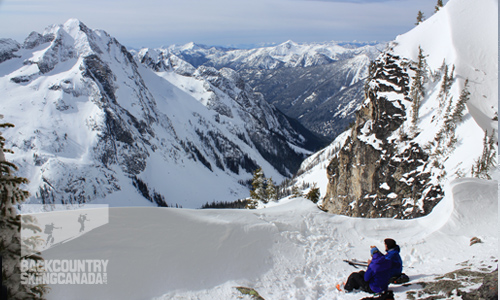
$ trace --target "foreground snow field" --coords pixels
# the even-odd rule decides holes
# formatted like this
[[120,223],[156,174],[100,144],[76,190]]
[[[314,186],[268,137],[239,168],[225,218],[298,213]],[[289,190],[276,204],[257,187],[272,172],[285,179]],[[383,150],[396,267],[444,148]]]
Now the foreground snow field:
[[[236,286],[254,287],[264,299],[358,299],[369,295],[361,292],[350,294],[339,293],[335,288],[335,284],[344,280],[355,269],[342,261],[347,258],[368,259],[370,244],[383,249],[383,238],[392,237],[400,244],[405,271],[413,281],[431,279],[435,276],[470,265],[475,269],[485,267],[491,271],[498,266],[498,182],[466,178],[454,181],[449,185],[446,198],[426,217],[410,220],[352,218],[324,213],[309,201],[302,198],[282,201],[279,205],[257,210],[201,210],[162,208],[113,208],[102,210],[109,213],[109,223],[91,230],[77,238],[44,251],[42,256],[47,260],[107,260],[107,284],[52,284],[48,299],[240,299],[244,296],[236,290]],[[397,299],[406,299],[406,291],[421,289],[418,285],[406,286],[392,286]],[[38,219],[50,218],[55,224],[71,211],[35,214]],[[481,238],[482,243],[468,245],[473,237]],[[89,215],[96,215],[96,211],[86,210]]]

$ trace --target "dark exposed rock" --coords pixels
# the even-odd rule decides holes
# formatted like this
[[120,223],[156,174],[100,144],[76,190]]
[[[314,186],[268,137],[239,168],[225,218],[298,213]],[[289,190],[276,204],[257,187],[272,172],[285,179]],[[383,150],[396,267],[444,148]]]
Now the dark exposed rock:
[[103,62],[97,55],[90,55],[86,57],[85,56],[84,61],[85,71],[83,75],[91,78],[100,84],[107,97],[116,104],[115,94],[114,96],[115,88],[113,82],[115,77],[108,65]]
[[23,48],[28,49],[32,49],[42,44],[50,42],[54,40],[55,36],[52,34],[42,35],[36,32],[31,32],[29,36],[25,39],[23,46]]
[[[492,272],[485,272],[473,271],[467,268],[463,268],[437,277],[433,280],[424,282],[417,282],[412,285],[418,285],[422,288],[417,292],[407,292],[407,299],[425,299],[429,300],[434,299],[449,299],[453,295],[459,296],[464,300],[494,300],[498,299],[498,269]],[[470,291],[470,286],[478,284],[482,285],[478,288]]]
[[494,300],[498,299],[498,268],[494,272],[483,274],[482,284],[480,288],[476,290],[468,292],[462,292],[462,300]]
[[[120,164],[128,174],[138,174],[146,168],[146,160],[149,154],[145,147],[143,147],[141,141],[134,138],[133,130],[128,125],[122,118],[122,116],[117,114],[112,110],[108,108],[104,109],[105,115],[105,124],[107,129],[100,137],[101,141],[99,144],[100,149],[96,149],[96,153],[100,153],[100,161],[106,166],[116,163]],[[128,114],[124,113],[125,117]]]
[[[115,94],[116,89],[115,84],[116,77],[109,66],[96,54],[92,54],[84,58],[83,63],[83,76],[89,78],[96,83],[100,91],[101,98],[95,103],[103,109],[105,117],[105,122],[106,130],[100,134],[100,142],[96,150],[102,163],[108,167],[112,164],[120,164],[127,174],[136,175],[143,171],[146,167],[146,160],[149,154],[144,144],[149,144],[147,136],[155,136],[147,122],[154,122],[154,116],[144,115],[147,120],[140,120],[122,107],[117,102]],[[127,54],[122,51],[123,56],[128,64],[132,64],[132,69],[136,70],[137,67],[131,55]],[[116,46],[123,50],[122,45],[116,44]],[[88,30],[85,26],[82,30]]]
[[14,53],[17,52],[20,48],[20,44],[15,41],[11,39],[0,39],[0,63],[13,58],[16,57],[21,57],[17,55]]
[[66,32],[61,32],[54,37],[50,35],[46,37],[41,37],[40,43],[52,38],[50,48],[45,51],[43,55],[39,60],[35,62],[38,66],[39,69],[42,74],[45,74],[53,70],[58,63],[66,61],[76,56],[76,50],[71,47],[65,46],[64,41],[68,37]]
[[10,79],[12,82],[20,84],[20,83],[24,83],[29,82],[31,81],[31,77],[29,76],[16,76],[18,77],[13,77]]
[[481,239],[477,237],[473,237],[470,241],[470,246],[471,246],[478,243],[482,243],[482,240]]

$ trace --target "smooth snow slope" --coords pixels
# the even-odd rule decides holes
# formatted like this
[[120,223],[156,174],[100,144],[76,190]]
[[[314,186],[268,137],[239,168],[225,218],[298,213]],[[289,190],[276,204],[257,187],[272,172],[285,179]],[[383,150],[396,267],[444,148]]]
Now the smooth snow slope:
[[[376,219],[352,218],[324,213],[308,200],[296,199],[274,207],[258,210],[200,210],[161,208],[111,208],[108,225],[97,228],[78,238],[44,252],[44,259],[108,259],[108,285],[51,285],[50,299],[182,299],[240,299],[241,295],[234,286],[252,286],[266,299],[358,299],[368,295],[361,292],[350,294],[339,293],[335,288],[336,283],[344,280],[355,269],[341,260],[349,258],[368,259],[370,244],[383,249],[383,239],[389,237],[395,238],[401,247],[405,271],[413,281],[462,268],[459,264],[466,261],[479,267],[480,263],[496,268],[498,256],[498,182],[475,179],[460,179],[449,185],[447,195],[429,216],[412,220]],[[405,292],[415,287],[395,286],[397,299],[404,299]],[[468,246],[471,237],[480,237],[483,243]]]

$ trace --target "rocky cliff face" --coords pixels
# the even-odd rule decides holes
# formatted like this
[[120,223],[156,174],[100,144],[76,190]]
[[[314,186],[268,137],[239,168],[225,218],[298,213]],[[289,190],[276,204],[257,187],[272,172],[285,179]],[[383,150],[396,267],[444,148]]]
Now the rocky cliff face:
[[[388,51],[371,66],[371,75],[366,87],[366,101],[357,113],[355,124],[351,131],[351,135],[328,166],[327,171],[329,182],[322,208],[328,212],[358,217],[381,217],[412,218],[427,214],[443,196],[441,186],[433,183],[427,167],[429,155],[416,143],[410,140],[407,136],[395,134],[408,117],[405,108],[405,102],[411,101],[409,94],[410,72],[412,72],[412,62],[393,55]],[[399,139],[397,146],[395,140]]]

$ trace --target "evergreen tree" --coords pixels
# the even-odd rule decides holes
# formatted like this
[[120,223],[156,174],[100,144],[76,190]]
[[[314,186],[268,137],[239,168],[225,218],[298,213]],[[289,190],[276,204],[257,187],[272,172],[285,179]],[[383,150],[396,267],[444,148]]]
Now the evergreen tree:
[[440,110],[444,107],[445,100],[448,93],[448,85],[449,87],[448,78],[448,65],[444,65],[442,81],[440,91],[438,95],[439,102],[439,106]]
[[472,168],[471,172],[473,177],[476,177],[486,179],[491,179],[490,170],[495,167],[497,153],[495,147],[495,131],[494,129],[489,137],[487,131],[485,131],[485,135],[483,139],[483,151],[481,157],[477,160],[476,160],[475,164]]
[[469,99],[470,95],[470,93],[468,90],[468,80],[467,78],[464,84],[464,87],[461,92],[458,102],[452,114],[452,118],[455,123],[457,123],[462,122],[465,109],[466,109],[466,104]]
[[368,92],[370,88],[370,84],[375,77],[375,74],[377,67],[376,63],[373,60],[370,64],[368,71],[368,76],[364,84],[364,91],[365,99],[369,97]]
[[[2,258],[2,285],[7,286],[8,299],[43,299],[43,295],[46,291],[45,287],[40,285],[34,286],[21,284],[21,272],[20,265],[22,244],[20,231],[21,229],[21,218],[18,214],[15,206],[23,202],[30,194],[26,191],[21,189],[20,186],[27,183],[27,179],[13,175],[18,169],[16,165],[7,161],[5,157],[5,153],[12,153],[10,149],[5,149],[5,138],[0,134],[0,212],[1,216],[0,221],[0,255]],[[8,128],[15,126],[8,123],[1,123],[0,128]],[[38,260],[42,260],[41,256],[33,255],[29,259]]]
[[424,15],[422,11],[419,11],[417,15],[417,23],[416,21],[415,25],[418,25],[425,20],[425,19]]
[[302,193],[297,186],[293,186],[292,189],[292,198],[296,198],[304,196],[303,195]]
[[438,0],[437,3],[437,5],[435,7],[435,12],[439,11],[441,7],[442,9],[443,5],[444,7],[443,2],[442,0]]
[[454,73],[456,68],[454,64],[451,71],[451,72],[448,78],[449,85],[451,86],[451,84],[454,80]]
[[410,96],[412,100],[412,129],[416,131],[416,127],[419,117],[419,112],[420,108],[425,92],[424,85],[427,80],[427,65],[426,61],[425,56],[421,47],[419,45],[419,53],[418,60],[415,71],[415,75],[412,77],[413,81],[410,90]]
[[442,68],[443,75],[442,77],[442,81],[440,91],[438,95],[439,103],[439,107],[440,111],[443,108],[449,93],[452,84],[454,80],[454,76],[455,66],[454,64],[450,74],[449,71],[448,65],[445,64],[445,61],[443,61],[444,65]]
[[266,180],[262,168],[259,168],[254,171],[252,182],[253,191],[252,189],[250,192],[251,199],[264,201],[267,199],[266,194],[266,186],[265,188]]
[[256,209],[257,207],[257,201],[252,199],[249,199],[246,203],[245,208],[248,209]]
[[445,59],[443,59],[443,62],[440,68],[432,74],[433,83],[434,82],[441,80],[443,73],[447,65]]
[[267,179],[266,194],[266,202],[271,201],[275,201],[278,199],[278,195],[276,186],[271,177],[270,179]]
[[320,196],[320,192],[319,188],[316,187],[316,184],[313,184],[313,186],[309,192],[307,193],[305,197],[310,200],[314,203],[317,203],[319,200]]
[[447,137],[447,141],[445,150],[446,150],[450,152],[454,150],[455,149],[455,145],[457,141],[456,135],[456,131],[457,123],[453,120],[451,112],[452,108],[453,98],[452,96],[449,101],[449,103],[446,109],[444,119],[443,129],[445,132],[445,136]]

